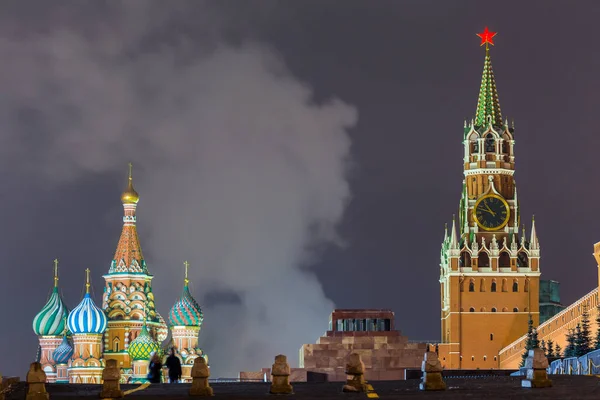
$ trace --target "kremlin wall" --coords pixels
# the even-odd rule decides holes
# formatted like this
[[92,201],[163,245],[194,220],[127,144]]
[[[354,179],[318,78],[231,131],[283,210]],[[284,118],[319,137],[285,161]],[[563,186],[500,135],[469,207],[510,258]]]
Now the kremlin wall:
[[136,227],[136,208],[140,197],[133,187],[130,164],[128,186],[121,196],[124,209],[123,227],[116,251],[105,279],[102,306],[96,305],[90,294],[89,270],[86,269],[85,294],[81,302],[71,310],[64,304],[59,291],[58,260],[54,261],[54,286],[46,304],[33,320],[33,330],[39,338],[37,361],[40,362],[49,382],[64,383],[100,383],[106,359],[115,359],[120,368],[123,382],[146,381],[148,362],[153,352],[165,356],[174,349],[182,364],[182,382],[191,382],[191,370],[195,357],[204,357],[208,363],[207,355],[198,346],[198,337],[203,321],[203,314],[201,308],[189,291],[187,274],[189,264],[185,262],[185,275],[181,297],[171,308],[168,318],[169,323],[156,311],[155,300],[152,290],[152,278],[143,257]]

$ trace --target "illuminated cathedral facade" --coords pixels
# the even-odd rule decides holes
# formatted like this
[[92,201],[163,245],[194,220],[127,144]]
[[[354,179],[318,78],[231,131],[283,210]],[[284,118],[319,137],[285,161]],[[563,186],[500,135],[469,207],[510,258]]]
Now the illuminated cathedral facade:
[[54,260],[54,286],[46,304],[34,318],[33,329],[39,339],[38,358],[50,383],[100,383],[105,360],[114,358],[121,369],[122,382],[137,382],[146,380],[150,358],[155,352],[165,358],[173,348],[182,365],[182,382],[191,382],[191,369],[196,357],[202,356],[208,361],[206,354],[198,346],[198,337],[203,321],[202,309],[189,292],[188,265],[185,261],[185,276],[182,295],[171,309],[168,317],[169,325],[157,311],[152,286],[153,277],[149,272],[143,256],[136,228],[136,212],[139,196],[133,186],[130,166],[128,185],[121,197],[124,209],[123,226],[115,254],[106,275],[101,307],[95,303],[90,293],[89,269],[86,269],[85,293],[81,302],[71,310],[64,303],[58,285],[58,260]]

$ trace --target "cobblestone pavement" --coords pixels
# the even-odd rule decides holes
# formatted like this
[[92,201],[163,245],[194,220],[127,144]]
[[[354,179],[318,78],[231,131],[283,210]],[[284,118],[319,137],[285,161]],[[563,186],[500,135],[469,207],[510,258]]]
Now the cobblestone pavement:
[[[552,376],[554,387],[545,389],[526,389],[520,387],[520,378],[516,377],[459,378],[446,379],[448,390],[441,392],[422,392],[418,390],[418,380],[369,382],[380,399],[412,399],[416,398],[437,399],[542,399],[600,399],[600,378],[593,376]],[[289,397],[300,400],[325,399],[367,399],[367,394],[349,394],[341,392],[342,382],[329,382],[327,383],[293,383],[295,394]],[[216,383],[211,385],[214,389],[215,399],[240,400],[277,398],[285,396],[268,395],[269,383]],[[138,400],[151,399],[188,399],[189,384],[174,385],[157,384],[130,394],[124,397]],[[51,400],[98,398],[100,385],[55,385],[47,385]],[[20,383],[7,395],[7,400],[25,399],[26,384]],[[135,389],[137,385],[122,385],[123,390]]]

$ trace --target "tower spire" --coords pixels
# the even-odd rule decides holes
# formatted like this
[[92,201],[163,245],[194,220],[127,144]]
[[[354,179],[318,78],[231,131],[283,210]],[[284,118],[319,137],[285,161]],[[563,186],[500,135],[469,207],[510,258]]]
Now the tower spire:
[[533,215],[532,219],[532,223],[530,241],[530,249],[537,249],[539,246],[536,230],[535,225],[535,218]]
[[451,230],[450,249],[458,249],[458,244],[457,237],[455,220],[455,216],[453,215],[452,227]]
[[479,128],[487,125],[491,123],[492,126],[502,126],[502,118],[500,106],[489,50],[489,45],[494,45],[493,38],[498,33],[490,32],[486,26],[482,33],[477,34],[481,39],[481,46],[485,45],[485,58],[481,84],[476,113],[475,126]]
[[58,274],[58,259],[54,259],[54,287],[57,288],[58,286],[58,279],[59,281]]
[[111,266],[109,273],[140,272],[147,273],[147,271],[143,257],[136,228],[136,210],[139,196],[133,187],[132,178],[132,164],[129,162],[128,182],[128,186],[121,196],[124,210],[123,223],[123,228]]

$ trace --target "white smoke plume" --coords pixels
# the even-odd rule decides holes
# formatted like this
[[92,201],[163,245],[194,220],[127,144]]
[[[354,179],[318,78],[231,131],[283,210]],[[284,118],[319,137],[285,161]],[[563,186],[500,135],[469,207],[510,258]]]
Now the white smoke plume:
[[[124,184],[127,162],[134,162],[134,183],[141,196],[138,218],[143,250],[154,278],[154,290],[160,312],[165,316],[182,289],[182,262],[189,259],[193,293],[204,306],[205,322],[199,342],[209,356],[214,376],[235,377],[240,370],[256,370],[270,365],[275,354],[286,353],[294,366],[301,344],[312,342],[326,330],[328,313],[334,308],[315,276],[303,267],[312,260],[311,247],[328,242],[337,242],[336,225],[341,219],[350,194],[345,172],[351,151],[348,131],[357,121],[357,110],[337,99],[316,104],[310,86],[291,75],[281,57],[266,44],[249,42],[233,45],[220,39],[219,28],[227,18],[202,3],[202,20],[191,21],[206,26],[201,32],[185,32],[191,11],[182,6],[165,15],[164,8],[145,6],[133,0],[112,8],[105,4],[94,12],[76,5],[37,10],[44,18],[29,16],[16,6],[0,18],[0,89],[0,133],[3,137],[2,159],[56,183],[88,179],[96,172],[114,172]],[[116,243],[116,236],[105,239]]]

